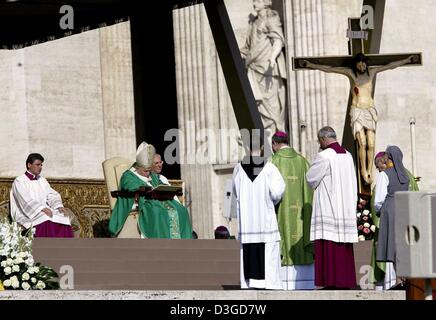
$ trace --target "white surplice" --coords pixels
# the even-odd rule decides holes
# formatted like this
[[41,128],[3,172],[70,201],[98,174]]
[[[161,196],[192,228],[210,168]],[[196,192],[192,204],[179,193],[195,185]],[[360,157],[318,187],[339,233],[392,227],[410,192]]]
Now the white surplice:
[[315,190],[314,194],[311,225],[311,241],[322,239],[342,243],[354,243],[358,242],[358,237],[356,217],[357,196],[357,183],[353,159],[349,152],[343,153],[337,153],[331,147],[319,152],[313,161],[306,175],[307,183]]
[[[240,164],[235,167],[233,174],[233,196],[236,200],[236,208],[239,225],[239,231],[238,238],[241,244],[241,288],[247,288],[252,287],[256,288],[277,289],[283,289],[280,277],[280,269],[281,265],[280,254],[280,236],[275,209],[274,205],[278,203],[282,197],[285,190],[285,183],[277,167],[273,163],[268,162],[253,181],[249,178]],[[265,243],[265,280],[245,279],[244,273],[242,245],[250,243]]]
[[385,200],[388,193],[389,179],[386,173],[382,171],[378,175],[375,186],[374,193],[374,205],[376,212],[380,212],[382,206]]
[[[14,180],[10,194],[10,206],[12,219],[16,221],[25,228],[34,227],[46,221],[51,221],[57,223],[68,225],[71,225],[70,218],[63,215],[59,210],[63,206],[60,194],[58,192],[51,188],[48,182],[44,177],[40,176],[35,180],[31,180],[24,174]],[[49,208],[52,212],[54,216],[50,217],[41,211],[45,208]]]

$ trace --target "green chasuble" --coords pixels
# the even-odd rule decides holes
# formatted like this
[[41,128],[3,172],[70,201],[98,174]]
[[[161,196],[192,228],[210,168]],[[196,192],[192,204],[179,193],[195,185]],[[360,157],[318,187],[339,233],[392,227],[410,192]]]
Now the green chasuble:
[[[372,196],[370,206],[371,204],[371,212],[373,223],[377,228],[377,231],[372,241],[372,247],[371,262],[372,272],[370,275],[370,281],[374,283],[377,282],[384,281],[385,273],[385,262],[376,262],[376,258],[377,238],[379,227],[380,222],[380,218],[376,216],[376,211],[374,205],[374,196]],[[419,191],[419,188],[415,178],[409,170],[405,169],[407,174],[409,178],[409,191]],[[374,194],[374,188],[372,193]]]
[[[138,201],[138,208],[139,214],[138,225],[142,235],[148,238],[192,239],[192,229],[188,211],[185,207],[175,200],[168,200],[164,201],[148,199],[144,197],[140,197]],[[110,233],[115,236],[121,231],[134,203],[134,199],[130,198],[118,197],[110,219],[109,226]],[[120,190],[127,191],[135,191],[147,184],[128,169],[123,173],[120,183]],[[152,173],[150,182],[152,187],[162,184],[157,175]]]
[[282,266],[297,265],[305,265],[312,264],[314,260],[313,247],[310,241],[310,232],[312,208],[312,202],[313,192],[307,183],[305,176],[310,164],[306,160],[292,148],[289,147],[281,149],[272,156],[272,163],[279,169],[286,184],[285,192],[277,210],[279,229],[281,237],[281,246]]

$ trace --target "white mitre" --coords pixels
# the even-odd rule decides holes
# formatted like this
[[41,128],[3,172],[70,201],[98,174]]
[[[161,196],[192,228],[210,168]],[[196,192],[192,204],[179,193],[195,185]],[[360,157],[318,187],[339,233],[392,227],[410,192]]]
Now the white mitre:
[[145,142],[143,142],[138,146],[136,154],[136,165],[147,169],[153,166],[153,159],[156,152],[154,146]]

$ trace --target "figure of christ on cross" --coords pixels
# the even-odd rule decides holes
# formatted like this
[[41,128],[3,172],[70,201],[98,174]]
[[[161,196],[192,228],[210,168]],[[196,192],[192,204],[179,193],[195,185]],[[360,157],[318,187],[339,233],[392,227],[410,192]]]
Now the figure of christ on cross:
[[407,64],[414,64],[418,62],[419,56],[413,54],[404,59],[394,61],[384,65],[378,66],[372,66],[368,65],[368,59],[363,53],[359,53],[354,56],[349,67],[336,67],[313,63],[307,60],[299,59],[299,67],[312,69],[330,73],[335,73],[345,75],[350,81],[352,100],[350,115],[351,117],[351,126],[354,138],[358,144],[358,154],[360,166],[360,170],[362,177],[367,184],[371,184],[373,180],[372,174],[375,143],[375,134],[377,118],[377,112],[375,108],[372,95],[373,91],[373,79],[377,73],[398,67]]

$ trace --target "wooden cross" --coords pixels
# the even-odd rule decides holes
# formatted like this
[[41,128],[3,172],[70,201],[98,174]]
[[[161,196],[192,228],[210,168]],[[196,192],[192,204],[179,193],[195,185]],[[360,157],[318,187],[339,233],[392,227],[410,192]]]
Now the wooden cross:
[[[417,58],[415,61],[404,64],[404,66],[415,65],[422,65],[422,58],[421,53],[387,54],[377,54],[380,46],[381,31],[383,16],[384,2],[380,19],[379,16],[374,29],[369,31],[361,30],[360,23],[361,18],[349,18],[349,28],[347,35],[351,36],[349,40],[349,56],[343,56],[307,57],[296,57],[292,59],[293,70],[314,70],[304,66],[300,61],[307,61],[315,64],[333,67],[350,69],[353,60],[353,56],[359,53],[364,53],[368,60],[367,65],[371,67],[383,66],[393,62],[405,59],[413,55]],[[358,183],[359,193],[365,195],[371,195],[371,186],[365,182],[361,174],[361,165],[358,156],[357,144],[353,135],[350,129],[350,125],[351,121],[349,116],[352,103],[352,95],[350,90],[349,100],[344,129],[344,137],[342,143],[347,149],[351,151],[355,159],[357,166]],[[372,84],[372,97],[374,96],[375,84],[375,75]]]
[[[313,63],[325,65],[333,67],[340,67],[349,68],[353,60],[353,56],[359,53],[364,53],[368,60],[368,66],[380,66],[388,64],[395,61],[404,59],[412,55],[417,55],[419,59],[417,61],[406,64],[405,66],[416,65],[422,65],[422,58],[421,53],[412,53],[390,54],[371,54],[367,52],[366,39],[358,39],[354,38],[349,40],[349,51],[350,55],[342,56],[307,57],[292,57],[293,70],[297,71],[304,70],[312,70],[312,69],[300,66],[300,61],[305,60]],[[362,31],[359,24],[360,18],[349,18],[349,27],[351,31],[358,32]]]

